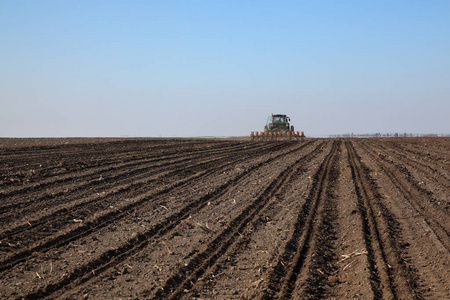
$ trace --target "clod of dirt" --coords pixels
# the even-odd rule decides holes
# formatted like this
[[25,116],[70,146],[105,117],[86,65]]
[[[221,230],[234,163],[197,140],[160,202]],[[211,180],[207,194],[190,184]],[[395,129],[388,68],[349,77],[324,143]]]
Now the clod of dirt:
[[335,284],[338,280],[338,278],[336,276],[332,275],[328,277],[328,282],[331,284]]

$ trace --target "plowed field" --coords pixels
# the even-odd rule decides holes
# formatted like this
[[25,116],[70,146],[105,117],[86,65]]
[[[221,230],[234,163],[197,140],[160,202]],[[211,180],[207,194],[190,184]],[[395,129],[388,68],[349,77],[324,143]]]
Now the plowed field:
[[407,138],[402,139],[307,139],[303,141],[249,141],[224,139],[0,139],[0,298],[5,299],[57,298],[62,299],[299,299],[312,298],[345,299],[450,299],[450,138]]

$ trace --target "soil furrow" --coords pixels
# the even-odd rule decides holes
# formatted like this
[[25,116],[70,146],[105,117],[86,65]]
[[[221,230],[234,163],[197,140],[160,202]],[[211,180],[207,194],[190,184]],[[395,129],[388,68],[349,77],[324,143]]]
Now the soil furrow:
[[[222,169],[239,162],[236,158],[230,162],[230,158],[228,156],[224,164],[218,164],[218,161],[214,159],[206,163],[193,166],[189,173],[194,173],[194,175],[188,176],[169,184],[167,183],[157,190],[151,189],[136,196],[134,201],[130,204],[102,215],[99,217],[73,229],[63,234],[56,236],[51,235],[51,239],[38,245],[18,252],[12,255],[0,263],[0,271],[6,270],[23,261],[35,253],[47,251],[52,248],[56,248],[64,246],[73,241],[89,234],[109,224],[127,216],[128,211],[135,209],[146,204],[151,200],[167,193],[175,188],[181,188],[187,184],[192,184],[192,180],[197,180],[209,174],[218,169]],[[40,239],[43,239],[38,233],[34,234]],[[66,220],[65,224],[71,220]],[[64,210],[62,215],[64,218]],[[39,226],[35,229],[39,230]]]
[[[73,219],[83,219],[87,218],[97,210],[107,209],[110,205],[117,205],[110,199],[104,208],[98,206],[97,202],[107,197],[119,200],[125,198],[140,197],[152,190],[154,195],[158,195],[160,193],[155,191],[161,190],[159,182],[163,182],[165,186],[173,184],[171,182],[177,179],[182,174],[190,174],[198,172],[202,170],[209,170],[204,175],[208,174],[217,169],[226,168],[229,164],[230,156],[224,158],[210,159],[195,165],[162,174],[155,178],[150,177],[139,181],[134,181],[130,184],[123,186],[114,186],[112,191],[103,193],[87,199],[77,205],[67,207],[54,211],[48,216],[28,223],[4,233],[1,237],[4,242],[8,242],[14,244],[20,241],[20,248],[25,248],[37,238],[42,241],[44,239],[42,228],[52,228],[46,235],[51,235],[55,232],[62,231],[64,227],[73,224]],[[234,160],[233,164],[246,160],[248,152],[244,152],[232,156]],[[26,236],[19,235],[26,230]],[[3,240],[11,236],[13,240]],[[159,183],[157,185],[151,183],[153,182]],[[189,182],[184,179],[183,182]],[[147,197],[153,197],[152,195]]]
[[[57,189],[53,189],[48,193],[41,193],[34,197],[30,195],[28,202],[23,202],[7,206],[9,213],[13,213],[12,209],[15,208],[14,213],[17,213],[16,210],[26,206],[28,211],[23,211],[20,213],[29,215],[29,211],[38,211],[53,202],[58,206],[64,206],[64,209],[69,208],[66,204],[81,198],[85,197],[85,190],[89,189],[92,194],[105,192],[105,188],[109,188],[112,183],[115,190],[118,186],[122,190],[127,190],[120,185],[132,185],[136,183],[148,183],[153,175],[163,172],[173,176],[173,173],[180,173],[189,166],[198,166],[202,163],[202,159],[206,163],[216,157],[216,159],[233,157],[233,151],[228,153],[224,153],[220,156],[211,154],[205,159],[202,155],[189,157],[158,164],[153,166],[147,165],[141,166],[136,169],[126,169],[120,172],[102,173],[100,179],[96,176],[85,180],[78,184],[70,183],[68,187],[59,185]],[[250,148],[236,152],[239,156],[246,155],[256,155],[261,151],[268,151],[277,146],[265,146],[267,147]],[[8,214],[0,217],[1,221],[6,224]],[[169,174],[170,170],[174,170],[173,172]]]
[[402,239],[400,229],[395,219],[388,210],[381,202],[381,197],[374,182],[367,175],[368,171],[359,158],[352,143],[347,140],[346,145],[348,153],[348,160],[350,164],[355,188],[359,204],[359,210],[363,223],[362,227],[366,243],[366,248],[368,252],[372,288],[375,298],[384,298],[397,299],[402,295],[408,295],[408,298],[418,299],[422,298],[421,292],[418,287],[417,276],[412,268],[407,265],[407,255],[401,248]]
[[427,205],[427,203],[418,199],[430,199],[427,192],[422,189],[409,180],[408,181],[409,175],[406,180],[404,174],[396,164],[388,161],[381,154],[381,159],[378,159],[373,152],[373,150],[364,145],[365,148],[368,152],[377,162],[380,167],[404,196],[419,214],[422,215],[425,221],[445,248],[450,252],[450,237],[449,233],[450,229],[450,223],[445,221],[448,220],[448,215],[434,206],[435,205]]
[[[213,241],[208,244],[206,250],[196,255],[189,263],[186,267],[181,269],[165,283],[164,287],[158,290],[153,299],[178,299],[187,290],[191,289],[193,285],[204,273],[208,268],[214,265],[217,261],[240,237],[245,228],[258,219],[258,215],[268,204],[271,198],[285,186],[294,173],[299,169],[306,158],[313,154],[311,153],[297,160],[294,164],[283,170],[279,176],[273,180],[257,199],[245,208],[239,216],[230,222],[226,229],[219,234]],[[313,151],[318,151],[320,145]]]
[[[177,158],[186,158],[191,156],[184,151],[180,154],[170,155],[166,156],[158,155],[143,159],[140,156],[139,159],[132,158],[127,161],[123,161],[117,160],[106,165],[94,166],[92,168],[84,167],[80,170],[74,170],[68,173],[42,179],[38,182],[23,185],[14,189],[4,190],[0,193],[0,199],[7,199],[11,202],[11,196],[15,196],[20,199],[21,199],[20,195],[27,194],[28,199],[30,196],[30,192],[39,192],[44,189],[49,189],[53,186],[57,186],[59,189],[61,183],[69,183],[70,188],[74,188],[71,185],[74,180],[89,180],[89,178],[98,178],[103,175],[114,174],[115,178],[120,177],[121,173],[117,174],[121,169],[128,168],[132,166],[137,166],[137,171],[146,169],[146,167],[142,167],[142,164],[153,163],[161,163],[161,161],[168,161],[170,162]],[[234,146],[233,148],[217,149],[213,149],[210,151],[199,151],[193,153],[194,157],[200,157],[206,155],[220,154],[229,155],[232,150],[239,152],[241,150],[239,146]],[[0,212],[11,208],[9,207],[0,207]]]
[[[176,147],[171,148],[172,144],[153,145],[150,141],[144,144],[130,143],[124,147],[114,148],[118,145],[111,143],[102,144],[100,148],[93,148],[88,145],[83,145],[74,149],[59,149],[39,151],[36,149],[31,150],[33,155],[21,153],[16,149],[10,155],[6,155],[2,158],[5,167],[4,169],[10,175],[15,176],[15,170],[20,173],[29,170],[31,166],[38,166],[36,170],[39,179],[43,177],[54,175],[62,175],[69,170],[73,171],[84,168],[115,163],[119,161],[123,162],[145,157],[156,157],[164,154],[177,154]],[[73,157],[77,157],[77,162],[72,160]],[[222,145],[224,148],[228,145]],[[38,154],[33,153],[38,152]]]
[[[145,177],[150,176],[164,170],[168,166],[172,169],[176,169],[178,165],[182,165],[184,162],[193,160],[191,158],[185,158],[180,161],[170,161],[161,164],[158,159],[156,165],[148,164],[144,162],[136,162],[132,164],[139,167],[129,169],[130,165],[110,168],[103,170],[99,170],[93,173],[86,174],[82,176],[72,177],[54,181],[48,184],[41,184],[38,190],[28,191],[23,189],[23,193],[27,193],[26,197],[21,197],[17,194],[14,195],[20,201],[0,207],[0,214],[15,209],[24,209],[31,205],[35,205],[41,202],[46,202],[42,205],[48,205],[48,200],[56,201],[61,205],[63,201],[57,201],[60,196],[64,196],[64,202],[68,202],[68,198],[72,193],[83,192],[87,189],[99,186],[101,187],[110,183],[119,184],[120,180],[131,181],[135,180],[141,177]],[[41,192],[44,187],[47,192]],[[196,163],[195,159],[192,164]],[[54,185],[53,189],[50,185]]]
[[[138,196],[136,201],[120,209],[107,214],[98,219],[95,219],[84,225],[76,228],[75,230],[69,232],[63,236],[59,236],[57,239],[49,241],[43,245],[38,246],[16,255],[12,258],[7,260],[8,264],[10,260],[14,261],[14,257],[22,260],[32,253],[41,252],[50,247],[60,247],[76,239],[102,227],[120,218],[126,217],[129,210],[136,209],[139,205],[146,204],[147,200],[166,193],[176,187],[180,187],[188,183],[192,184],[192,180],[200,178],[207,174],[212,173],[212,171],[229,167],[231,165],[239,163],[236,155],[233,155],[234,160],[225,160],[226,164],[222,165],[218,164],[214,161],[208,164],[214,165],[214,168],[207,167],[204,165],[197,165],[193,167],[199,172],[192,176],[188,177],[178,181],[168,187],[163,187],[163,189],[159,191],[151,191],[145,195],[145,193]],[[287,152],[294,152],[304,148],[312,142],[310,142],[290,150]],[[282,153],[268,160],[271,161],[280,158],[286,154]],[[247,160],[245,153],[243,160]]]
[[353,146],[348,142],[345,143],[348,154],[348,159],[351,169],[354,185],[358,200],[358,207],[362,220],[362,227],[366,244],[366,248],[368,252],[369,263],[369,267],[371,275],[371,285],[375,299],[380,299],[384,297],[391,298],[396,298],[394,292],[388,270],[388,264],[386,261],[384,252],[382,247],[380,235],[376,225],[368,193],[368,188],[362,183],[364,182],[361,173],[361,167],[357,160]]
[[[184,220],[192,213],[206,206],[208,202],[224,193],[229,188],[256,170],[269,162],[273,162],[284,157],[287,153],[282,153],[250,167],[242,172],[213,191],[186,206],[178,213],[147,230],[118,248],[105,252],[97,259],[77,269],[66,278],[59,282],[46,286],[45,289],[40,290],[25,297],[31,299],[35,297],[39,297],[48,296],[64,288],[69,285],[79,285],[88,280],[95,275],[99,274],[114,265],[124,260],[128,257],[146,246],[150,243],[154,243],[154,239],[167,233]],[[308,143],[289,151],[290,153],[294,153],[300,151],[311,143]],[[314,152],[322,146],[319,144]]]
[[[450,157],[448,151],[434,150],[430,148],[430,144],[425,142],[423,144],[425,145],[416,145],[411,142],[406,143],[401,143],[395,142],[397,143],[389,143],[389,144],[403,152],[409,156],[418,157],[422,160],[426,161],[430,161],[439,166],[444,167],[447,171],[450,170]],[[449,145],[442,145],[442,148],[445,149]]]
[[[104,205],[111,206],[120,201],[121,196],[129,198],[135,195],[144,194],[151,190],[158,190],[160,184],[170,185],[171,181],[175,181],[179,174],[197,173],[201,168],[207,169],[208,166],[215,165],[220,165],[224,160],[222,156],[218,158],[202,161],[198,164],[190,165],[184,168],[178,168],[177,165],[169,169],[173,171],[166,171],[162,172],[158,171],[149,173],[146,178],[139,180],[135,178],[131,177],[131,183],[121,184],[118,182],[109,190],[91,191],[93,196],[81,198],[82,202],[78,201],[70,206],[66,205],[60,209],[54,210],[49,214],[36,220],[29,220],[27,223],[2,233],[0,237],[1,240],[11,237],[15,239],[8,242],[14,243],[14,240],[20,241],[24,238],[18,234],[27,230],[29,236],[27,241],[32,241],[33,235],[40,232],[41,228],[50,226],[53,232],[60,230],[62,226],[72,222],[73,219],[83,219],[88,215],[100,210],[108,208],[106,207],[98,206],[98,202],[107,198],[117,199],[117,201],[108,200]],[[21,243],[22,248],[27,244]],[[77,197],[84,197],[82,194]],[[42,240],[42,235],[38,237]]]
[[376,146],[381,147],[381,153],[393,155],[397,160],[402,161],[406,164],[417,170],[428,179],[432,180],[438,185],[445,189],[448,192],[450,192],[450,179],[446,175],[439,171],[437,167],[429,164],[424,163],[411,158],[401,152],[397,150],[389,149],[382,144],[378,144],[370,143],[371,148],[376,147]]
[[[198,294],[198,289],[205,289],[204,279],[208,278],[211,280],[218,277],[224,269],[228,268],[234,257],[237,257],[239,252],[246,248],[251,241],[254,232],[258,231],[260,227],[272,220],[270,216],[272,212],[276,211],[276,207],[282,204],[286,192],[293,183],[303,174],[308,170],[305,167],[309,162],[316,158],[318,154],[322,152],[324,148],[320,145],[309,154],[304,156],[301,160],[297,161],[298,166],[294,166],[284,184],[274,192],[266,206],[257,213],[258,216],[252,219],[246,226],[252,228],[247,230],[242,229],[239,235],[234,242],[213,264],[209,264],[208,266],[200,276],[196,274],[194,278],[190,277],[190,282],[194,282],[188,291],[193,290],[194,295]],[[183,298],[190,298],[195,297],[185,289],[183,291]]]
[[332,163],[332,159],[336,153],[338,148],[338,143],[334,141],[331,149],[320,166],[313,179],[313,184],[308,197],[302,207],[298,215],[294,227],[294,231],[282,254],[269,279],[268,289],[264,292],[263,299],[287,299],[291,297],[294,290],[297,279],[304,266],[306,258],[305,256],[310,247],[311,239],[315,224],[313,222],[316,217],[317,209],[330,173]]
[[429,137],[417,138],[381,138],[305,139],[293,141],[257,141],[239,137],[218,139],[120,138],[0,139],[0,299],[236,299],[450,299],[450,185],[450,139]]
[[[188,149],[194,147],[205,149],[207,145],[212,145],[212,147],[226,147],[240,142],[235,141],[201,140],[196,139],[188,140],[171,140],[167,139],[158,141],[156,140],[144,139],[140,141],[127,139],[123,141],[118,141],[99,143],[94,142],[97,139],[90,139],[93,143],[89,142],[80,144],[71,144],[54,147],[50,147],[32,146],[24,148],[7,148],[3,151],[0,150],[0,158],[6,162],[10,159],[14,159],[32,161],[33,159],[40,160],[47,158],[54,158],[56,154],[60,158],[69,158],[81,153],[84,154],[111,155],[113,158],[122,155],[126,155],[135,152],[155,150],[176,151],[176,148],[181,146]],[[107,153],[104,152],[109,149]]]
[[[176,145],[180,146],[179,142],[167,143],[156,145],[150,142],[140,143],[141,144],[131,143],[125,147],[115,148],[115,144],[108,144],[102,145],[101,151],[87,147],[77,149],[68,155],[62,150],[48,153],[44,152],[33,159],[23,155],[19,155],[20,162],[11,162],[3,158],[3,172],[6,179],[12,176],[19,175],[23,177],[27,180],[31,180],[35,177],[39,180],[43,177],[48,177],[54,175],[62,175],[68,171],[74,171],[102,165],[113,164],[119,162],[123,162],[146,158],[152,158],[165,156],[176,155],[180,152]],[[200,144],[199,142],[189,144],[189,148],[184,149],[183,154],[191,154],[205,152],[215,149],[217,150],[238,147],[240,143],[233,142],[229,142],[217,145],[217,143],[210,143],[206,141]],[[14,184],[14,180],[9,182],[4,180],[4,185]],[[17,169],[17,175],[11,168]],[[30,169],[33,165],[37,168]],[[31,170],[33,174],[26,174],[30,172]],[[74,156],[77,160],[73,161]],[[23,165],[18,164],[23,162]]]
[[[337,150],[333,149],[332,151],[338,151],[333,154],[332,159],[325,182],[324,191],[322,192],[323,202],[319,207],[317,215],[318,217],[314,222],[317,228],[313,234],[312,242],[310,248],[312,251],[307,255],[312,258],[305,278],[298,278],[296,283],[292,283],[294,289],[296,285],[301,287],[296,290],[294,295],[307,299],[316,299],[329,298],[333,295],[333,286],[337,284],[337,260],[334,243],[337,238],[337,196],[335,190],[336,182],[340,172],[338,164],[340,158],[341,146],[341,141],[338,141]],[[289,294],[284,294],[285,298],[288,298]]]

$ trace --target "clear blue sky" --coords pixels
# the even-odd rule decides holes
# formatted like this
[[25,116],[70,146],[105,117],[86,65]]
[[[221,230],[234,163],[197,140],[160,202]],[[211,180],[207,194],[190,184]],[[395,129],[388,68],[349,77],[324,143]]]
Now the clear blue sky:
[[248,135],[250,131],[262,130],[269,113],[284,113],[289,115],[297,130],[303,130],[308,136],[341,133],[409,132],[418,133],[450,133],[450,1],[419,0],[391,1],[171,1],[62,1],[0,1],[0,137],[125,136],[231,136]]

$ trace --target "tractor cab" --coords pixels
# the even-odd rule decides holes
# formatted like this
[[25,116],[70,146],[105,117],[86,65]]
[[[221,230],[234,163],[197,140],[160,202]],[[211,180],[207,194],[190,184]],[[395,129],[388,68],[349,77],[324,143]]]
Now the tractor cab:
[[269,116],[265,127],[265,131],[288,131],[292,130],[293,132],[293,128],[290,128],[289,125],[290,118],[285,115],[279,114],[271,114],[273,115]]

